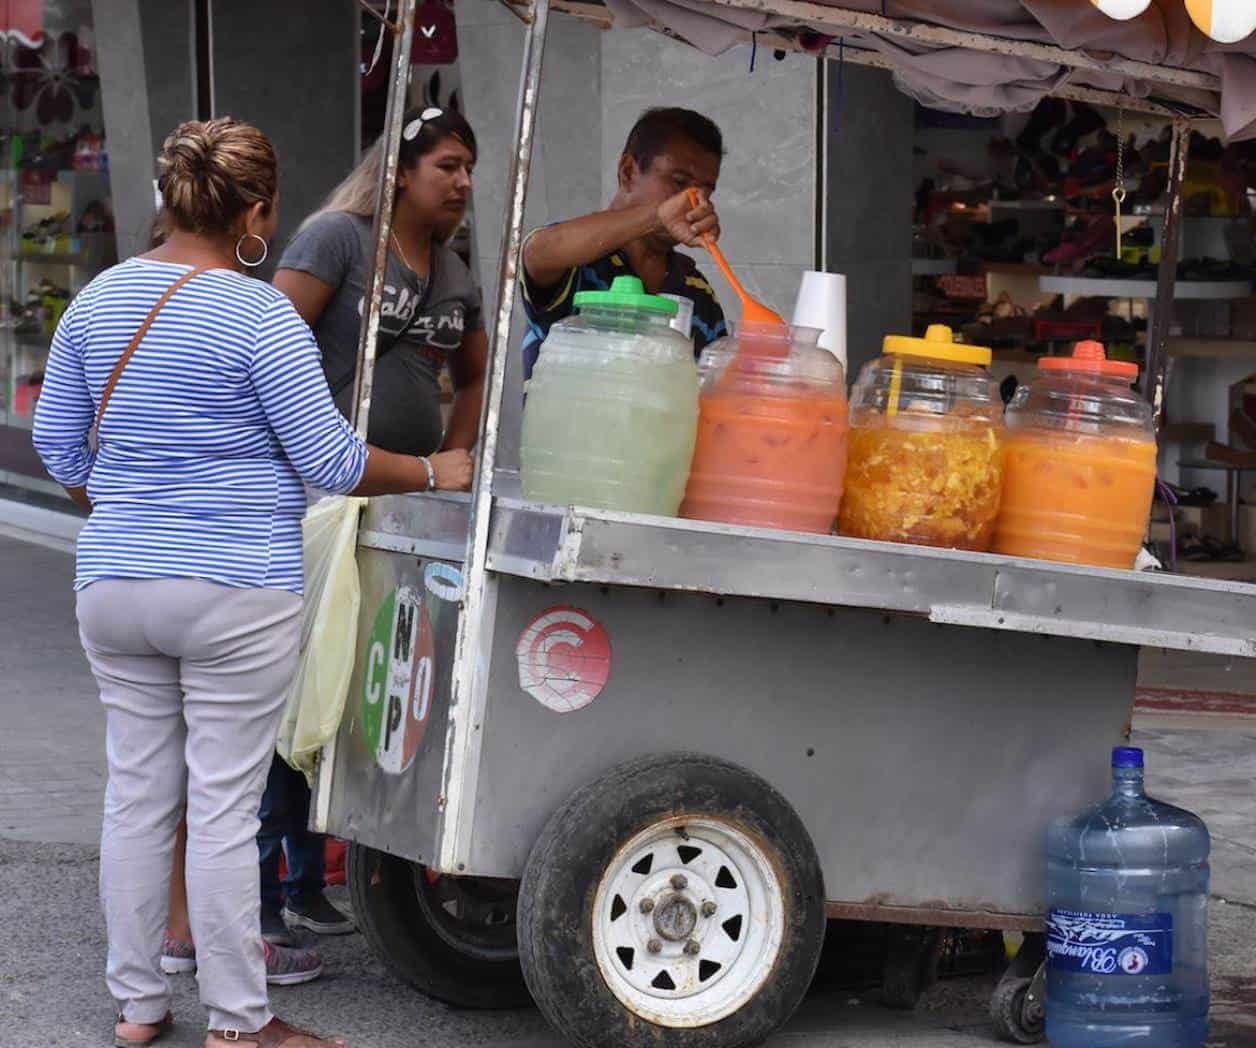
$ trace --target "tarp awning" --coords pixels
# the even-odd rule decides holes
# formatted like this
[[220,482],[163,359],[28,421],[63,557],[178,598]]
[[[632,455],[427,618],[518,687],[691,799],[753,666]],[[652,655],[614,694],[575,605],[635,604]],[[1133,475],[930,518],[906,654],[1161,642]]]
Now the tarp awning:
[[1256,138],[1256,34],[1231,46],[1214,42],[1194,27],[1181,0],[1154,0],[1143,14],[1129,21],[1115,21],[1086,0],[603,0],[616,26],[650,25],[665,30],[708,54],[717,55],[761,32],[785,33],[813,50],[840,40],[844,48],[871,53],[892,69],[900,87],[930,107],[986,115],[1033,108],[1042,97],[1067,87],[1097,89],[1160,102],[1172,109],[1218,116],[1228,139]]

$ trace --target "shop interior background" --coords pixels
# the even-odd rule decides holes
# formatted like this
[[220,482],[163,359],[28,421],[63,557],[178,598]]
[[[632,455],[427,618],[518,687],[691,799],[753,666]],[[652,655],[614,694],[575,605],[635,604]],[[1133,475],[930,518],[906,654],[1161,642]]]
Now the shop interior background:
[[[1148,312],[1145,299],[1044,293],[1040,277],[1054,273],[1085,274],[1091,260],[1047,261],[1062,239],[1078,238],[1112,206],[1093,186],[1108,178],[1116,126],[1140,158],[1126,164],[1131,192],[1163,148],[1163,120],[1101,111],[1098,125],[1070,110],[1038,140],[1023,141],[1031,113],[984,119],[924,111],[899,91],[887,72],[744,45],[713,59],[643,30],[608,32],[558,12],[552,16],[527,217],[528,228],[602,208],[614,191],[615,161],[631,123],[649,105],[682,103],[707,113],[724,129],[728,151],[717,196],[726,253],[752,293],[788,314],[803,270],[820,267],[847,274],[849,377],[879,352],[881,336],[945,320],[971,340],[993,342],[999,378],[1029,379],[1037,353],[1060,349],[1034,325],[1040,313],[1085,315],[1118,351],[1140,360]],[[283,166],[281,243],[345,173],[382,127],[391,42],[353,0],[266,0],[0,0],[0,145],[0,523],[16,504],[73,517],[73,510],[43,472],[30,444],[30,427],[52,330],[70,298],[102,268],[145,247],[153,216],[153,158],[166,134],[179,120],[214,112],[251,120],[275,139]],[[411,102],[460,108],[473,123],[481,146],[471,211],[453,243],[479,278],[487,304],[495,299],[505,188],[524,26],[496,0],[429,0],[418,13],[433,34],[416,34]],[[1231,441],[1234,390],[1256,367],[1256,298],[1178,303],[1161,474],[1185,487],[1225,487],[1222,476],[1178,469],[1212,440]],[[1191,152],[1195,202],[1185,225],[1183,252],[1200,270],[1251,279],[1251,208],[1245,191],[1224,189],[1225,177],[1245,178],[1247,150],[1209,141],[1220,129],[1204,124]],[[520,382],[517,356],[510,361],[500,462],[516,465]],[[710,261],[698,259],[734,319],[735,299]],[[1058,184],[1024,174],[1045,156]],[[1070,145],[1059,132],[1079,118],[1087,130]],[[1154,205],[1135,220],[1154,231]],[[1239,527],[1256,529],[1245,507]]]

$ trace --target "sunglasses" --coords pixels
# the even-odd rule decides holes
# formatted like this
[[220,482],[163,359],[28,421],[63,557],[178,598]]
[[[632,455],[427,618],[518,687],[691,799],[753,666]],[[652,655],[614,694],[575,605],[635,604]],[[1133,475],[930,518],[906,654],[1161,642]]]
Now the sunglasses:
[[402,133],[403,140],[407,142],[413,142],[420,133],[425,123],[443,116],[443,109],[436,107],[428,107],[419,116],[404,126]]

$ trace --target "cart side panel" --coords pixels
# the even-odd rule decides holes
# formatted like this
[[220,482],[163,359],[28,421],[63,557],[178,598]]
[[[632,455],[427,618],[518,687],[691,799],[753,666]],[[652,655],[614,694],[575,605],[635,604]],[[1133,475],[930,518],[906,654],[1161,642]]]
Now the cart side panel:
[[358,556],[362,595],[355,668],[337,742],[327,831],[402,857],[430,863],[434,859],[462,567],[456,563],[360,546]]
[[[933,624],[921,619],[856,610],[584,585],[552,586],[502,576],[469,873],[517,877],[545,821],[576,789],[628,758],[672,751],[698,751],[741,763],[777,786],[800,812],[821,854],[829,901],[848,904],[852,915],[875,917],[878,908],[917,907],[1021,915],[1043,911],[1044,824],[1105,793],[1109,747],[1126,737],[1136,677],[1136,648]],[[558,706],[584,701],[563,676],[575,670],[596,683],[603,670],[578,668],[581,652],[600,665],[609,649],[609,675],[601,693],[576,712],[557,713],[521,688],[519,646],[529,682],[535,686],[537,652],[570,614],[572,608],[605,629],[604,638],[584,626],[588,646],[571,649],[552,666]]]

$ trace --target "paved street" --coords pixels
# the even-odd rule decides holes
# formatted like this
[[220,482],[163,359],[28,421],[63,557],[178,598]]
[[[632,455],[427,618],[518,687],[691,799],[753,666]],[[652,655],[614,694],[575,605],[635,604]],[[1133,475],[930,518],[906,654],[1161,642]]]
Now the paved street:
[[[96,850],[104,775],[102,716],[74,631],[71,556],[0,537],[0,590],[6,598],[0,613],[0,960],[0,1048],[92,1048],[110,1043],[111,1005],[103,984],[104,937],[96,895]],[[1172,729],[1140,717],[1135,741],[1148,749],[1150,786],[1157,795],[1192,808],[1208,819],[1215,841],[1212,940],[1214,983],[1214,1047],[1256,1046],[1256,739],[1235,729],[1203,732]],[[392,979],[371,956],[360,936],[325,941],[329,973],[316,984],[273,992],[275,1008],[288,1019],[348,1036],[354,1048],[398,1048],[416,1045],[557,1048],[558,1043],[536,1012],[488,1014],[458,1012],[429,1002]],[[772,1042],[773,1048],[959,1048],[993,1044],[984,1015],[993,978],[986,976],[940,982],[913,1015],[888,1011],[868,995],[818,987],[789,1029]],[[1254,667],[1196,658],[1180,662],[1152,659],[1146,672],[1157,686],[1256,694]],[[162,1044],[191,1048],[202,1044],[203,1018],[192,977],[175,976],[177,1032]]]

